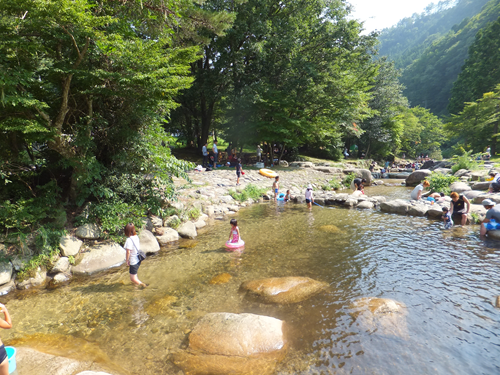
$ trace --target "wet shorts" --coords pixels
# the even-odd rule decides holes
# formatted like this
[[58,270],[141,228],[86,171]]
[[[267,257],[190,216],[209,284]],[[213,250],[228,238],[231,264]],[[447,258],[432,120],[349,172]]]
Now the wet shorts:
[[4,362],[7,358],[8,357],[7,354],[6,350],[4,345],[1,345],[0,348],[0,364]]
[[275,189],[275,193],[277,194],[279,190],[280,189]]
[[140,267],[141,263],[141,261],[138,262],[138,263],[134,265],[130,265],[129,268],[129,274],[133,275],[137,275],[139,267]]
[[305,200],[307,204],[311,203],[311,200],[309,199],[307,199]]

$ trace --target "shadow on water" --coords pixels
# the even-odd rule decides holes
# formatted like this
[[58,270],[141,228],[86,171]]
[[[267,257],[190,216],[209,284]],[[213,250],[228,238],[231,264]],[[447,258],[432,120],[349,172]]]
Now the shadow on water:
[[[131,287],[127,267],[121,267],[114,272],[48,292],[32,293],[25,299],[9,298],[9,306],[16,328],[1,334],[4,341],[11,342],[35,335],[53,334],[82,339],[98,348],[110,363],[119,363],[133,374],[176,374],[180,371],[169,360],[169,354],[186,344],[186,334],[204,314],[211,312],[256,313],[285,320],[290,349],[286,358],[277,368],[276,374],[500,374],[500,337],[497,311],[491,303],[499,293],[498,272],[500,266],[500,247],[496,242],[479,240],[477,227],[443,229],[440,223],[421,218],[390,215],[375,211],[335,208],[328,210],[316,206],[310,211],[303,205],[276,205],[271,202],[240,210],[237,222],[246,244],[244,252],[227,252],[223,246],[230,228],[228,221],[216,222],[213,229],[199,236],[196,242],[179,243],[142,264],[138,276],[151,286],[143,290]],[[281,276],[307,276],[330,284],[327,290],[305,301],[289,305],[268,305],[246,298],[239,290],[241,283],[254,279]],[[388,298],[404,304],[406,313],[395,321],[387,320],[374,321],[368,316],[356,315],[353,303],[364,297]],[[385,187],[370,187],[371,195],[394,195],[406,192],[407,188]]]

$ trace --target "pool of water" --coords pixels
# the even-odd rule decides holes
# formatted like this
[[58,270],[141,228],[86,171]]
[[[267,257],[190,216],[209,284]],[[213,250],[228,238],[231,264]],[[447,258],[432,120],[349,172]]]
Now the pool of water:
[[[500,309],[494,308],[494,298],[499,295],[500,245],[496,242],[486,242],[478,238],[478,227],[455,228],[444,232],[440,223],[421,218],[404,217],[367,210],[313,207],[311,212],[301,205],[276,206],[273,202],[242,209],[237,217],[242,237],[247,244],[243,253],[228,253],[222,248],[230,229],[228,222],[217,221],[194,241],[182,241],[147,259],[139,270],[140,279],[151,285],[143,291],[130,285],[126,267],[90,279],[74,280],[70,285],[52,290],[19,292],[6,297],[15,328],[0,332],[6,344],[30,346],[46,352],[82,359],[91,359],[124,374],[178,374],[179,370],[169,360],[171,353],[185,347],[187,334],[201,316],[210,312],[248,312],[276,317],[287,322],[290,348],[284,361],[277,366],[277,374],[500,374]],[[286,306],[266,305],[245,299],[238,290],[241,283],[252,279],[278,276],[307,276],[331,284],[328,290],[304,302]],[[408,312],[399,334],[390,334],[358,324],[351,305],[357,299],[364,297],[390,298],[405,304]],[[407,193],[408,187],[368,187],[367,194],[393,196]],[[223,273],[231,274],[231,279],[225,284],[211,284],[210,279]]]

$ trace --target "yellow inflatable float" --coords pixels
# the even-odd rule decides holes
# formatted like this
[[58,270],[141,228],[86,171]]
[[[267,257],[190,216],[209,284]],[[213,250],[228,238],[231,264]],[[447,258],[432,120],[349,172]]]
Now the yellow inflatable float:
[[274,178],[279,175],[274,171],[269,169],[260,169],[259,172],[262,175],[266,177],[273,178]]

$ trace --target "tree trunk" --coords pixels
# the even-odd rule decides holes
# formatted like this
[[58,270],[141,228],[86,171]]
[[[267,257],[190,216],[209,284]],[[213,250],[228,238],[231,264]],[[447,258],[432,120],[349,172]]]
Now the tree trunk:
[[493,134],[491,148],[491,155],[492,157],[495,156],[496,152],[497,142],[497,137],[499,126],[499,121],[497,121],[494,126],[493,129]]

